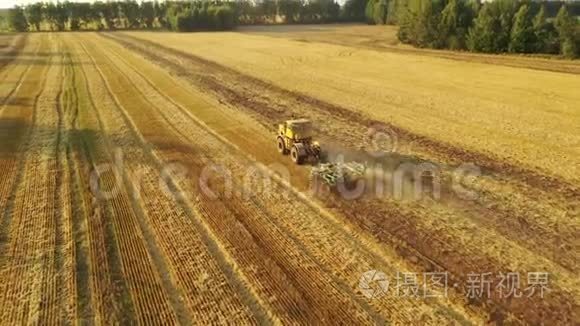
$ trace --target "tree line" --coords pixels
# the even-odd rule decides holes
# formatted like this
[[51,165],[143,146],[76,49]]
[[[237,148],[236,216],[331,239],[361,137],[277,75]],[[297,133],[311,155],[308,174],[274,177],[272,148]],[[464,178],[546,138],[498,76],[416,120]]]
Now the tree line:
[[168,6],[165,17],[165,27],[175,31],[215,30],[225,30],[232,29],[235,24],[234,12],[231,6],[226,3],[211,2],[198,2],[176,3]]
[[103,30],[161,28],[179,31],[208,30],[215,29],[220,30],[233,28],[237,24],[302,23],[325,23],[347,21],[365,21],[364,10],[367,0],[348,0],[342,7],[334,0],[271,0],[251,1],[247,0],[229,1],[150,1],[138,2],[134,0],[125,0],[121,1],[98,1],[91,3],[65,2],[39,2],[23,6],[16,6],[9,10],[8,25],[13,31],[34,31],[49,30],[53,31],[74,30]]
[[569,57],[577,57],[580,47],[580,35],[576,16],[580,15],[580,2],[562,2],[554,1],[540,2],[528,0],[495,0],[484,2],[480,0],[348,0],[341,6],[334,0],[244,0],[232,1],[210,0],[178,1],[146,1],[125,0],[89,3],[65,2],[49,3],[39,2],[24,6],[17,6],[9,11],[8,26],[14,31],[67,30],[100,30],[162,28],[178,31],[213,30],[228,30],[239,24],[306,23],[320,23],[365,21],[370,24],[392,24],[399,25],[398,37],[401,42],[420,47],[491,53],[535,53],[560,54]]
[[110,29],[152,28],[155,22],[165,25],[165,14],[168,7],[167,3],[151,2],[146,1],[141,3],[131,0],[127,1],[102,2],[98,1],[92,3],[76,2],[39,2],[23,6],[16,6],[10,10],[8,16],[9,26],[15,31],[39,31],[43,30],[58,31],[68,30],[95,29],[99,30]]
[[308,1],[286,0],[262,0],[257,2],[245,1],[240,1],[234,2],[234,7],[240,24],[257,24],[280,23],[324,23],[337,22],[343,20],[344,14],[344,9],[334,0],[314,0]]
[[533,53],[560,54],[566,57],[573,58],[578,56],[580,47],[580,33],[578,29],[578,20],[576,16],[580,15],[580,2],[547,2],[508,0],[495,0],[482,3],[478,0],[368,0],[366,14],[367,22],[373,24],[399,24],[398,38],[401,42],[411,44],[418,47],[442,49],[464,50],[487,53]]

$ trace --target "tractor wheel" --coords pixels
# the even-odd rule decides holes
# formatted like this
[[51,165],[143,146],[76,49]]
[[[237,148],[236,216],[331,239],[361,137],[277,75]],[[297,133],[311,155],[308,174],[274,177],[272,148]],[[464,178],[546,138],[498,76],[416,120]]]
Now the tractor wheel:
[[278,137],[277,140],[277,145],[278,151],[279,153],[284,155],[288,153],[288,151],[286,148],[286,146],[283,138],[282,137]]
[[302,164],[304,159],[297,147],[298,146],[293,146],[290,154],[291,156],[292,161],[297,164]]

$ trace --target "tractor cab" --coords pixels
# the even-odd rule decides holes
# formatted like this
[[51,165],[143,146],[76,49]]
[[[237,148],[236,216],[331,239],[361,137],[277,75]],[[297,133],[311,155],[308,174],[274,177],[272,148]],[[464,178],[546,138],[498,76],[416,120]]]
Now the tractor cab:
[[309,120],[305,119],[299,119],[295,120],[289,120],[279,125],[279,132],[280,136],[297,141],[302,141],[307,140],[312,138],[312,124]]
[[278,126],[277,145],[278,151],[284,155],[289,153],[293,162],[300,164],[310,157],[320,160],[320,147],[317,142],[312,142],[313,132],[312,123],[306,119],[297,119],[295,120],[288,120]]

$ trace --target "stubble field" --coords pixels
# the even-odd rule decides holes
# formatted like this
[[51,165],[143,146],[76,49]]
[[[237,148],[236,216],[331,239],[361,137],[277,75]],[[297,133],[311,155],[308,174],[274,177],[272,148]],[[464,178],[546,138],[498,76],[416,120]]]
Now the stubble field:
[[[539,58],[489,57],[385,47],[362,46],[367,30],[359,26],[333,27],[312,32],[296,27],[247,29],[241,32],[180,34],[153,32],[14,34],[1,39],[0,78],[0,324],[89,322],[94,323],[185,324],[224,323],[247,324],[534,324],[569,325],[579,323],[578,309],[580,160],[580,82],[576,62]],[[376,171],[366,181],[370,185],[362,196],[352,200],[333,192],[311,193],[308,165],[296,166],[275,151],[275,124],[298,116],[313,120],[319,140],[337,155],[368,159]],[[428,167],[435,176],[431,191],[413,193],[418,169]],[[388,154],[375,155],[376,133],[388,135]],[[518,294],[506,295],[505,275],[519,275]],[[445,275],[446,286],[431,288],[426,275]],[[473,178],[457,181],[457,172],[466,167],[478,172]],[[380,272],[389,282],[372,282],[370,294],[364,281]],[[397,174],[402,167],[412,169],[402,176],[402,191],[397,191]],[[529,276],[548,276],[542,297],[539,283]]]

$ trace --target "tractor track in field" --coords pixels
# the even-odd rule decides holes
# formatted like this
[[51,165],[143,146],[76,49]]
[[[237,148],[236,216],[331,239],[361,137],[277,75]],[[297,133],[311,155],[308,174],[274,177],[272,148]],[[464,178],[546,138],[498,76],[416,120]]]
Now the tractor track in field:
[[[237,216],[238,220],[246,225],[246,229],[253,235],[253,239],[261,243],[260,247],[265,248],[272,246],[272,244],[280,243],[280,240],[275,240],[275,238],[271,238],[271,235],[281,231],[275,231],[276,229],[281,230],[279,226],[276,226],[267,233],[257,232],[266,227],[264,226],[261,227],[254,223],[253,221],[252,224],[246,224],[252,221],[242,216],[253,216],[248,212],[258,211],[262,211],[267,216],[271,216],[271,218],[267,218],[261,225],[267,221],[274,221],[273,215],[269,215],[272,213],[267,213],[266,207],[273,206],[276,205],[272,203],[268,205],[264,203],[260,204],[255,201],[254,200],[254,204],[249,206],[253,208],[250,208],[245,205],[235,205],[233,206],[226,204],[226,206],[231,206],[231,211],[233,215]],[[289,243],[279,249],[272,251],[270,255],[272,255],[276,252],[280,251],[283,248],[291,248],[296,245]],[[137,74],[147,81],[154,91],[156,90],[154,86],[142,75],[141,75],[133,68]],[[303,251],[303,253],[298,255],[302,257],[314,255],[311,251],[310,253]],[[215,152],[215,149],[208,148],[202,151],[202,153]],[[205,137],[186,137],[195,143],[195,139],[203,138]],[[202,169],[203,162],[200,162],[197,169],[198,171]],[[281,263],[280,266],[292,266],[287,262],[285,263]],[[281,217],[279,215],[284,210],[279,210],[275,216]],[[326,257],[325,259],[328,261],[333,261],[333,258]],[[193,157],[189,160],[183,160],[188,162],[196,160]],[[223,199],[223,202],[228,203],[232,200]],[[286,269],[284,271],[286,274],[293,273]],[[337,269],[339,265],[334,265],[331,269]],[[243,212],[246,211],[246,213],[242,215],[236,212]],[[227,241],[228,237],[229,236],[225,235],[224,241]],[[149,98],[151,96],[151,92],[147,92]],[[214,208],[210,210],[213,211],[218,208],[214,206]],[[295,278],[293,282],[297,282],[299,280]],[[384,309],[389,309],[388,306],[381,308]],[[274,222],[267,222],[268,225]],[[300,277],[305,277],[302,273]],[[137,86],[138,82],[134,80]],[[137,89],[141,89],[144,87],[140,87]],[[165,107],[165,111],[169,108]],[[327,270],[327,274],[331,271]],[[343,291],[347,289],[343,287]],[[160,114],[163,111],[159,110]],[[311,249],[317,247],[311,247],[310,251]],[[361,272],[358,274],[354,274],[358,276]],[[166,99],[169,100],[171,103],[171,99]],[[273,202],[277,202],[274,199]],[[269,240],[263,240],[265,239],[271,239]],[[295,238],[294,241],[298,241]],[[192,190],[194,192],[196,191]]]
[[73,278],[71,288],[76,289],[77,296],[71,300],[70,304],[73,308],[74,312],[73,318],[78,321],[86,322],[95,320],[96,312],[95,306],[100,307],[98,300],[92,290],[96,287],[92,279],[96,267],[91,263],[94,256],[91,252],[92,246],[90,242],[91,236],[89,228],[89,206],[85,201],[87,200],[86,193],[88,189],[81,174],[86,168],[84,161],[86,156],[85,149],[85,141],[81,130],[82,108],[91,106],[91,99],[87,96],[82,96],[86,91],[86,81],[83,72],[79,66],[81,61],[70,53],[72,48],[68,46],[69,52],[69,58],[71,62],[67,96],[63,110],[67,123],[66,161],[68,162],[68,169],[65,173],[70,180],[71,199],[70,203],[71,209],[70,227],[71,227],[73,262],[72,270]]
[[[516,165],[500,160],[484,153],[470,151],[414,133],[389,123],[370,119],[363,114],[353,110],[326,102],[301,93],[285,89],[251,76],[246,75],[236,70],[206,59],[150,41],[123,34],[115,34],[105,33],[100,35],[115,40],[128,48],[148,57],[159,64],[175,67],[175,63],[160,55],[156,55],[151,49],[156,49],[161,51],[186,60],[198,66],[203,66],[206,72],[188,76],[187,71],[180,74],[190,77],[195,77],[198,85],[213,91],[232,102],[242,103],[252,109],[271,112],[272,108],[263,108],[263,104],[255,101],[256,96],[252,97],[241,95],[224,81],[229,78],[219,78],[224,74],[232,80],[264,90],[276,93],[285,98],[308,105],[318,111],[324,111],[334,116],[338,115],[344,120],[358,123],[366,128],[374,126],[393,130],[400,139],[418,145],[423,149],[450,162],[475,162],[489,173],[508,179],[513,179],[539,189],[548,189],[560,193],[565,199],[576,200],[580,195],[580,187],[572,182],[557,176]],[[276,113],[273,117],[278,119],[289,118]]]
[[[170,306],[177,315],[173,317],[166,305],[165,309],[165,313],[158,316],[158,322],[187,324],[188,316],[187,309],[183,306],[182,301],[183,293],[176,288],[169,277],[170,273],[163,259],[162,254],[156,243],[151,229],[146,221],[145,213],[135,194],[132,191],[131,187],[125,187],[126,193],[125,201],[130,201],[131,206],[136,215],[135,219],[138,224],[138,230],[133,232],[137,233],[139,237],[145,239],[144,244],[152,262],[157,270],[158,278],[157,282],[161,283],[168,295],[164,300],[170,302]],[[91,105],[92,110],[99,119],[100,128],[104,128],[101,115],[93,102]],[[111,157],[115,155],[111,149],[113,146],[110,139],[107,142],[109,156]],[[126,184],[131,184],[125,172],[123,174],[123,182]],[[153,320],[149,320],[151,323]]]
[[[222,273],[233,276],[220,255],[215,255],[216,246],[204,231],[200,230],[201,226],[181,221],[186,213],[179,205],[175,208],[164,203],[164,195],[154,188],[147,188],[142,197],[149,222],[156,233],[156,238],[166,255],[172,274],[185,292],[184,299],[192,315],[199,321],[222,320],[224,314],[230,314],[228,309],[232,309],[231,313],[237,312],[238,316],[230,317],[248,322],[252,321],[241,309],[236,293],[244,294],[244,290],[235,285],[235,278],[228,278],[231,282],[227,282]],[[118,121],[128,128],[128,133],[125,137],[134,137],[135,133],[134,128],[126,116],[125,109],[111,89],[110,82],[105,76],[92,55],[86,52],[95,66],[104,86],[104,90],[112,103],[106,106],[112,109],[116,118],[109,117],[109,121]],[[198,286],[202,286],[195,281],[202,275],[207,275],[210,279],[215,292],[209,299],[209,292]],[[160,180],[154,176],[146,176],[145,180]],[[215,304],[222,306],[227,310],[221,312]],[[229,287],[228,283],[234,283],[235,292]],[[199,290],[205,293],[205,297],[198,297]],[[141,162],[145,158],[141,157],[133,161]],[[139,149],[144,145],[134,144]],[[199,253],[206,257],[200,260]],[[186,257],[190,257],[186,262],[182,259]],[[129,153],[131,157],[138,155]],[[260,315],[259,311],[256,316]]]
[[[462,266],[466,267],[470,265],[489,268],[495,266],[501,266],[503,265],[488,259],[488,264],[483,265],[475,260],[468,264],[461,261],[450,261],[447,259],[444,263],[432,261],[438,257],[444,257],[448,256],[445,252],[450,249],[445,249],[449,245],[444,245],[436,249],[430,248],[427,239],[432,238],[428,233],[418,232],[419,235],[424,234],[417,238],[417,227],[410,225],[403,219],[397,217],[401,212],[400,210],[390,211],[385,211],[384,203],[376,202],[374,206],[376,214],[371,219],[374,225],[368,225],[368,219],[361,215],[361,211],[368,211],[369,206],[363,205],[355,205],[359,210],[344,205],[343,212],[350,212],[352,216],[356,216],[355,223],[375,236],[380,235],[379,238],[397,248],[408,247],[400,252],[404,256],[409,254],[414,257],[423,256],[413,252],[418,247],[420,252],[424,254],[423,259],[426,264],[423,264],[426,270],[430,270],[438,265],[440,270],[445,266],[448,270],[450,266]],[[135,50],[149,59],[161,63],[162,66],[177,68],[175,63],[161,56],[146,50],[124,40],[119,43],[121,43],[133,50]],[[218,91],[218,94],[232,102],[240,98],[236,91],[226,87],[227,83],[212,82],[210,89],[214,89],[213,85],[218,89],[225,90],[222,92]],[[178,75],[189,77],[189,80],[193,80],[199,86],[201,82],[202,88],[207,87],[207,80],[213,79],[205,75],[192,75],[187,72],[181,71]],[[497,301],[498,307],[494,308],[490,308],[490,310],[499,309],[501,315],[514,309],[514,307],[504,307],[503,303]],[[560,299],[554,299],[554,302],[565,302],[570,299],[566,293],[560,293]],[[249,104],[251,110],[260,107],[260,110],[264,110],[263,103],[254,102]],[[407,235],[409,240],[396,234],[398,229],[410,231]],[[173,51],[176,56],[189,58],[192,56],[173,50],[168,51]],[[215,64],[201,59],[201,64],[211,67],[215,67]],[[406,241],[416,246],[410,253],[408,246],[404,246]],[[468,269],[463,269],[463,273],[457,273],[456,276],[471,272]],[[515,311],[521,311],[526,308],[521,306],[515,308]],[[146,42],[153,47],[161,48],[157,44]],[[415,220],[420,219],[420,216],[414,215],[410,220]],[[268,90],[274,87],[268,84],[263,86]],[[490,210],[487,216],[492,216],[496,211]],[[390,240],[394,237],[399,239],[400,243]],[[548,311],[551,309],[549,305],[541,310]],[[118,37],[107,36],[119,42]],[[251,100],[241,101],[242,105],[247,106],[246,102]],[[313,99],[308,103],[317,103],[318,100]],[[194,63],[200,64],[197,57],[195,57]],[[282,118],[278,113],[273,115],[279,119]],[[480,221],[485,225],[485,218],[481,218]],[[496,227],[491,223],[487,223],[487,226]],[[502,222],[498,219],[491,219],[495,222]],[[383,230],[394,230],[385,232],[385,231],[377,232],[382,229]],[[269,112],[277,110],[268,108]],[[569,268],[574,268],[574,265],[568,265]],[[506,227],[506,235],[510,235]],[[234,105],[239,107],[240,106],[239,102]],[[268,117],[271,123],[273,117]],[[412,213],[407,212],[407,218]],[[242,98],[250,99],[253,97],[243,97]],[[531,315],[530,319],[533,320],[535,317]],[[246,81],[246,76],[243,76],[243,80]],[[162,51],[167,50],[163,47]],[[453,250],[454,246],[449,248]],[[287,95],[286,91],[282,92]],[[220,65],[219,69],[223,68]],[[173,70],[174,74],[177,71]]]
[[[2,94],[2,97],[0,105],[0,115],[8,103],[12,100],[14,93],[18,91],[20,88],[25,75],[27,75],[34,65],[35,64],[29,63],[31,64],[25,65],[25,67],[19,75],[14,83],[14,87],[9,88],[9,90],[6,94]],[[6,76],[3,76],[3,80],[8,78],[9,73],[17,68],[22,68],[18,65],[9,65],[8,68],[0,70],[0,74],[6,74]],[[39,54],[41,46],[41,42],[39,42],[33,52],[35,56]],[[23,50],[25,45],[29,45],[29,41],[23,46]],[[25,38],[28,41],[29,37]],[[19,54],[22,50],[18,51]]]
[[61,116],[61,97],[65,86],[64,82],[65,78],[66,68],[64,64],[66,54],[61,41],[59,37],[54,41],[59,56],[51,58],[55,63],[58,70],[54,83],[58,85],[58,91],[49,97],[52,110],[40,111],[44,116],[39,116],[38,120],[45,124],[44,128],[48,127],[52,129],[50,133],[42,135],[44,144],[40,145],[45,149],[47,158],[46,170],[49,177],[46,198],[48,202],[52,201],[52,210],[45,221],[46,240],[40,250],[43,256],[41,265],[43,272],[38,291],[37,300],[35,304],[39,312],[31,317],[33,322],[44,321],[55,324],[63,320],[70,320],[70,317],[65,315],[62,291],[68,295],[64,279],[65,275],[62,271],[63,262],[65,258],[63,254],[63,230],[60,218],[62,214],[62,208],[56,196],[62,189],[62,167],[60,157],[62,125]]
[[[23,122],[15,121],[21,113],[24,119],[33,119],[33,114],[25,109],[20,112],[14,108],[15,112],[6,112],[8,104],[11,104],[15,93],[20,92],[24,93],[27,89],[32,94],[36,94],[26,103],[19,103],[23,106],[28,105],[33,108],[35,107],[41,92],[41,91],[29,83],[24,84],[24,90],[21,90],[25,77],[30,78],[32,65],[29,65],[19,77],[17,82],[9,93],[5,98],[0,109],[0,119],[7,119],[3,114],[9,114],[10,121],[4,122],[0,125],[0,135],[3,144],[0,174],[0,248],[4,249],[4,245],[9,242],[9,229],[11,222],[15,195],[22,178],[25,154],[25,150],[32,128],[30,125],[22,126]],[[0,271],[4,263],[5,250],[0,250]],[[40,46],[45,42],[39,42],[35,52],[38,53],[42,47]],[[41,81],[38,85],[42,85]]]
[[[103,208],[91,191],[89,176],[95,165],[101,162],[95,162],[96,158],[103,160],[102,146],[103,140],[96,134],[90,131],[101,131],[99,122],[90,110],[85,110],[76,113],[73,118],[76,130],[82,130],[73,151],[78,151],[73,162],[76,169],[75,181],[81,195],[76,203],[78,211],[82,212],[81,220],[77,222],[77,233],[85,233],[86,240],[76,245],[82,249],[86,244],[85,261],[77,261],[77,265],[86,268],[86,274],[77,279],[77,284],[82,284],[83,281],[89,284],[89,288],[80,288],[87,295],[88,302],[83,302],[84,309],[81,313],[84,320],[91,320],[96,323],[118,323],[120,311],[117,284],[124,280],[117,280],[113,274],[106,242],[104,226]],[[82,98],[79,91],[83,90],[86,107],[95,108],[94,97],[90,90],[88,74],[85,70],[84,65],[79,65],[78,70],[79,85],[75,89],[79,94],[78,99]],[[82,57],[77,54],[77,58]],[[86,130],[87,134],[82,133]]]
[[[138,219],[140,218],[134,210],[130,195],[125,189],[120,188],[118,195],[110,200],[95,199],[105,212],[107,219],[112,224],[111,236],[118,245],[108,253],[120,261],[120,269],[112,276],[116,279],[122,279],[124,285],[117,297],[116,301],[122,305],[121,310],[125,312],[130,308],[133,313],[130,320],[141,323],[161,323],[166,322],[172,324],[178,323],[165,287],[157,270],[159,262],[150,256],[149,249],[152,244],[146,244]],[[115,153],[111,149],[110,139],[106,136],[100,136],[100,134],[107,135],[107,128],[102,118],[102,111],[94,101],[95,94],[101,94],[104,90],[92,81],[86,85],[89,98],[91,98],[91,107],[88,111],[93,114],[98,133],[97,137],[102,138],[97,146],[90,149],[93,155],[98,155],[97,161],[93,161],[92,171],[101,163],[113,162]],[[107,174],[102,176],[102,186],[106,189],[113,189],[118,186],[114,175]],[[87,78],[87,66],[83,66],[83,76]],[[90,58],[83,47],[83,57]],[[99,72],[92,70],[92,74],[98,76]],[[173,304],[178,303],[174,299]]]
[[[52,58],[46,61],[37,77],[41,77],[40,86],[34,85],[33,89],[40,89],[29,111],[30,121],[21,170],[22,178],[18,183],[11,208],[7,213],[11,215],[9,240],[6,265],[2,265],[2,278],[5,283],[2,287],[2,308],[1,320],[10,323],[23,323],[40,319],[44,302],[49,306],[45,308],[51,310],[56,299],[56,293],[44,287],[47,279],[54,281],[55,277],[50,262],[55,258],[50,236],[54,220],[54,204],[49,197],[55,181],[50,172],[51,160],[46,151],[52,150],[50,133],[56,129],[45,129],[43,118],[50,122],[51,112],[61,85],[57,82],[47,87],[49,79],[56,80],[61,71],[58,66],[53,66]],[[57,313],[53,310],[45,317],[55,322]],[[27,205],[32,201],[44,199],[43,204],[36,206]],[[56,44],[51,45],[56,48]]]
[[[22,165],[22,149],[24,146],[20,138],[13,140],[12,147],[8,147],[8,152],[3,154],[2,167],[0,174],[2,176],[0,184],[0,243],[7,237],[6,231],[10,222],[10,213],[16,188],[21,176],[21,168],[18,167]],[[0,109],[0,119],[8,104],[12,101],[15,94],[20,88],[25,77],[29,72],[33,65],[29,65],[19,76],[17,81],[6,96],[3,98]],[[10,137],[11,126],[2,124],[0,127],[1,136],[3,140],[3,146],[8,143],[8,137]],[[39,52],[41,48],[41,43],[40,41],[35,50],[35,54]],[[16,133],[17,138],[20,134]],[[0,267],[2,261],[0,258]]]
[[[25,36],[19,38],[18,45],[16,48],[10,51],[11,55],[4,67],[0,68],[0,81],[5,82],[11,74],[19,73],[13,83],[13,87],[9,87],[7,91],[3,89],[0,92],[0,115],[1,115],[8,103],[12,101],[19,101],[19,99],[14,97],[14,93],[18,91],[22,85],[25,76],[27,75],[34,65],[34,63],[11,65],[19,56],[22,56],[25,48],[30,45],[30,38],[27,33]],[[40,55],[41,42],[39,42],[35,49],[31,50],[32,56],[36,57]],[[9,81],[5,84],[11,84]]]
[[5,52],[0,52],[0,72],[3,72],[7,66],[9,66],[18,56],[27,43],[29,36],[28,34],[21,34],[16,36],[15,35],[15,39],[11,45],[9,50]]
[[68,48],[62,43],[65,50],[63,61],[64,73],[57,106],[58,122],[57,147],[55,151],[55,156],[57,164],[57,191],[55,191],[53,199],[57,206],[58,215],[56,224],[58,229],[56,243],[59,253],[56,264],[57,273],[62,276],[62,280],[55,287],[62,290],[61,299],[61,308],[62,316],[59,320],[77,320],[78,305],[77,300],[79,291],[76,283],[77,273],[76,266],[77,252],[75,244],[73,221],[74,212],[72,203],[73,199],[73,180],[69,172],[71,166],[68,151],[70,144],[70,135],[66,133],[71,129],[67,119],[68,111],[73,110],[77,104],[74,87],[74,73],[73,62]]

